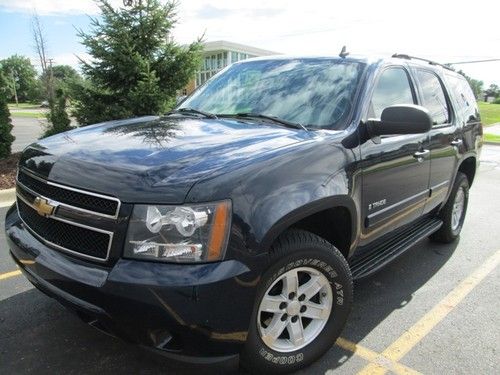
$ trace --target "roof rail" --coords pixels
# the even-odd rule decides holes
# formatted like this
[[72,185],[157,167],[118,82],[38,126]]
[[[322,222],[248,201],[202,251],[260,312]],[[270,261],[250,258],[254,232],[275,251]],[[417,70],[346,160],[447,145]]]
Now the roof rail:
[[426,62],[430,64],[431,65],[441,66],[442,67],[449,70],[454,71],[454,69],[449,66],[430,60],[423,58],[413,56],[405,54],[400,54],[396,53],[392,55],[392,58],[399,58],[403,59],[412,60],[412,59]]

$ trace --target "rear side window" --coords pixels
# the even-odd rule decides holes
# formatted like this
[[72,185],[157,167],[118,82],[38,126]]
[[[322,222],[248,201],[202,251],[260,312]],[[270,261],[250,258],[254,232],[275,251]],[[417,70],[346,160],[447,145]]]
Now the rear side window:
[[368,117],[380,118],[382,111],[389,106],[399,104],[414,104],[414,99],[411,86],[406,71],[401,68],[390,68],[382,72],[375,87],[370,105]]
[[441,82],[435,74],[427,71],[417,70],[417,77],[420,84],[423,96],[423,106],[428,109],[433,120],[433,124],[436,125],[446,124],[450,122],[450,113]]
[[474,94],[468,83],[464,77],[447,74],[446,76],[448,84],[452,92],[451,93],[457,103],[458,108],[457,109],[459,115],[467,122],[475,122],[479,121],[479,113],[478,108]]

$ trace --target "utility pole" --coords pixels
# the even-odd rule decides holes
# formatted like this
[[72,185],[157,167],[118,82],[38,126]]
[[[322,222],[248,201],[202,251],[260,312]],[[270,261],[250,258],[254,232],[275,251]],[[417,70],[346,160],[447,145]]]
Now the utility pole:
[[17,86],[16,88],[17,84],[15,77],[16,73],[17,72],[13,71],[11,73],[13,87],[15,99],[16,105],[16,107],[20,106],[18,105]]
[[49,105],[52,106],[53,102],[54,95],[53,78],[53,70],[52,68],[54,59],[50,58],[48,60],[49,70],[48,87]]

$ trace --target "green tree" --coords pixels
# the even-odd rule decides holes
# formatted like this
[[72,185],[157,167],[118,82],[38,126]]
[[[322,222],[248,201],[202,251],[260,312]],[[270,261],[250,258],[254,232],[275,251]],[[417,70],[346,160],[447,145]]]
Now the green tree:
[[498,98],[500,95],[500,89],[498,85],[494,84],[490,84],[489,88],[486,91],[485,89],[485,94],[489,96],[494,96],[492,97]]
[[[56,65],[52,67],[47,68],[46,72],[42,73],[40,80],[43,82],[48,82],[51,78],[50,76],[52,75],[54,91],[61,89],[65,92],[67,92],[69,87],[70,87],[75,83],[79,83],[82,79],[79,73],[72,67],[68,65]],[[50,69],[53,71],[50,73]]]
[[12,126],[9,109],[8,108],[8,99],[10,95],[10,89],[7,81],[2,71],[0,69],[0,159],[8,157],[11,153],[11,147],[15,137],[11,134]]
[[201,61],[201,38],[187,46],[177,45],[171,38],[171,32],[177,21],[176,1],[142,0],[133,0],[128,7],[114,9],[107,0],[97,0],[101,13],[100,18],[91,18],[92,30],[88,33],[79,30],[79,35],[92,58],[90,62],[81,60],[83,72],[86,80],[72,86],[73,96],[76,100],[74,114],[80,124],[84,125],[112,119],[161,113],[168,110],[174,105],[177,91],[185,86],[193,76]]
[[18,100],[21,102],[30,101],[35,101],[40,99],[41,91],[40,83],[37,79],[37,73],[29,58],[24,56],[14,55],[6,59],[0,61],[4,75],[10,89],[9,101],[15,101],[15,93],[17,93]]
[[67,98],[62,88],[60,88],[55,91],[55,98],[49,101],[50,110],[47,116],[48,123],[42,136],[42,138],[46,137],[63,132],[73,129],[70,125],[71,122],[66,111],[66,104]]

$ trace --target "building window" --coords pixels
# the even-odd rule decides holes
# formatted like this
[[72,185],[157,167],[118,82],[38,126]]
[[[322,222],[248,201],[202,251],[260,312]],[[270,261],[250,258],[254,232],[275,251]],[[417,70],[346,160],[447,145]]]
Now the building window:
[[231,52],[231,62],[237,62],[238,60],[238,53],[236,52]]
[[240,53],[235,51],[221,51],[219,52],[210,54],[205,56],[199,70],[196,74],[195,81],[195,87],[198,87],[202,85],[219,71],[227,66],[232,63],[252,57],[256,56],[244,53]]
[[218,54],[217,55],[217,69],[221,69],[222,67],[222,54],[220,53]]

